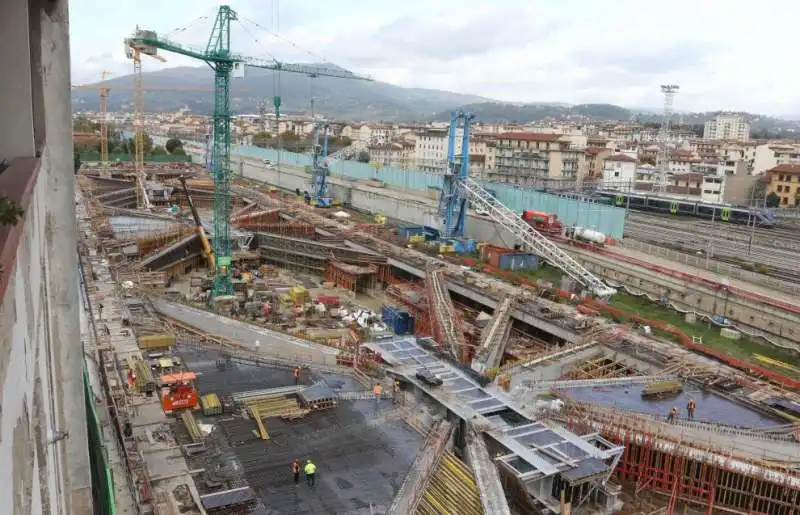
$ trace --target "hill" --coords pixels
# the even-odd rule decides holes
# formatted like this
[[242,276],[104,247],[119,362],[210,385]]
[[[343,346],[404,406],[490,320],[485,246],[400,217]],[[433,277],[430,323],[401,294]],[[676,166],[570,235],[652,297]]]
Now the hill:
[[[527,123],[546,119],[565,120],[638,120],[644,123],[660,123],[661,115],[658,109],[630,108],[600,103],[573,105],[561,103],[518,103],[502,102],[478,96],[431,89],[402,87],[382,82],[368,82],[322,77],[311,79],[305,76],[288,73],[281,74],[278,88],[272,71],[250,68],[246,78],[234,80],[232,84],[232,109],[238,113],[257,113],[259,102],[266,101],[271,106],[273,96],[279,94],[282,99],[282,111],[287,114],[309,113],[312,91],[316,111],[332,118],[356,121],[448,121],[452,110],[461,107],[474,113],[481,122],[514,122]],[[144,104],[147,111],[173,111],[184,106],[199,114],[210,114],[213,109],[213,74],[207,67],[178,67],[142,74],[145,87],[181,89],[186,91],[161,91],[145,93]],[[753,137],[775,137],[796,138],[800,131],[800,122],[755,114],[745,114],[753,130]],[[130,110],[133,76],[129,75],[102,82],[110,88],[109,110]],[[73,106],[76,111],[98,109],[99,97],[97,90],[73,90]],[[687,126],[698,126],[714,116],[715,112],[677,113],[673,119]],[[197,91],[206,87],[209,91]]]
[[[310,112],[310,99],[313,90],[316,111],[337,119],[358,120],[410,120],[428,118],[452,106],[487,101],[484,97],[420,88],[406,88],[381,82],[369,82],[323,77],[312,79],[298,74],[281,73],[279,88],[274,85],[275,79],[272,71],[252,68],[245,78],[232,80],[231,94],[233,111],[240,113],[256,113],[259,101],[267,101],[271,110],[272,96],[279,94],[282,100],[282,111],[288,114]],[[171,111],[185,106],[198,113],[209,114],[213,109],[213,95],[211,91],[159,91],[144,94],[145,111]],[[144,87],[194,89],[214,86],[211,69],[195,67],[177,67],[154,72],[143,73],[142,80]],[[97,83],[109,86],[109,110],[130,109],[133,75],[128,75]],[[76,110],[97,110],[99,102],[97,90],[73,90],[73,105]]]

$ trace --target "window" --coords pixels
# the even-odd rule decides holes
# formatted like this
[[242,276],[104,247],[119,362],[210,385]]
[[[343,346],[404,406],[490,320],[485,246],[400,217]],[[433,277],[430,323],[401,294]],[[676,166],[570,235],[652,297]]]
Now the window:
[[618,177],[620,176],[620,172],[619,171],[615,171],[614,173],[614,177]]

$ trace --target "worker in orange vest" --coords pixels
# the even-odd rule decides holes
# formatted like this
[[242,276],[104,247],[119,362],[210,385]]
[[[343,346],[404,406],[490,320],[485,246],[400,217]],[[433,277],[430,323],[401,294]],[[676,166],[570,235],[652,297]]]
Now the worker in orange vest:
[[690,399],[687,405],[687,409],[688,417],[689,420],[694,420],[694,415],[696,408],[696,404],[694,399]]
[[678,409],[677,407],[673,407],[670,412],[667,418],[667,422],[674,422],[677,417],[678,413]]
[[292,462],[291,466],[291,470],[293,474],[294,485],[297,487],[299,483],[301,468],[301,463],[299,459],[295,458]]
[[381,398],[383,392],[383,388],[380,382],[376,383],[373,389],[373,393],[377,402],[379,402]]
[[295,383],[295,385],[300,385],[301,368],[299,365],[294,368],[293,374]]

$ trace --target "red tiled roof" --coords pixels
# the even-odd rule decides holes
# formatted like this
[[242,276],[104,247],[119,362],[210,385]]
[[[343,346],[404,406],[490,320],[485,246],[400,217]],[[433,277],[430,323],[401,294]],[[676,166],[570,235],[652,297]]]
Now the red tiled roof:
[[606,161],[611,161],[630,162],[634,162],[638,161],[636,159],[621,153],[618,153],[605,158]]
[[521,141],[556,142],[560,141],[561,135],[557,134],[513,132],[514,133],[503,133],[498,135],[497,138],[503,140]]
[[604,151],[609,151],[609,149],[604,147],[590,147],[585,149],[585,153],[588,155],[596,155]]
[[683,174],[678,174],[673,176],[673,181],[703,181],[704,175],[700,173],[685,173]]
[[768,170],[767,169],[767,173],[779,173],[796,175],[800,175],[800,164],[782,164],[774,167]]

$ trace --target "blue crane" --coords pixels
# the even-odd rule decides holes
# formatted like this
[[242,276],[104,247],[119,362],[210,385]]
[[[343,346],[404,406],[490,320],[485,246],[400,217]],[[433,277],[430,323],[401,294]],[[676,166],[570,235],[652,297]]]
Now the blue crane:
[[[319,207],[330,207],[331,199],[328,195],[328,185],[329,167],[327,162],[328,148],[329,126],[327,122],[319,122],[314,125],[313,142],[312,173],[310,199]],[[322,132],[322,143],[320,146],[320,132]]]
[[[474,114],[460,110],[452,112],[448,137],[448,152],[439,204],[439,215],[443,218],[442,237],[460,237],[464,235],[465,221],[468,205],[467,199],[463,192],[458,186],[460,182],[465,182],[468,177],[469,167],[469,142],[471,126]],[[463,129],[460,164],[456,158],[455,145],[459,121]]]

